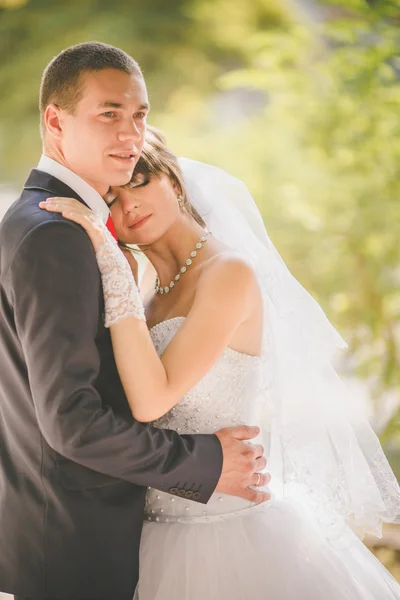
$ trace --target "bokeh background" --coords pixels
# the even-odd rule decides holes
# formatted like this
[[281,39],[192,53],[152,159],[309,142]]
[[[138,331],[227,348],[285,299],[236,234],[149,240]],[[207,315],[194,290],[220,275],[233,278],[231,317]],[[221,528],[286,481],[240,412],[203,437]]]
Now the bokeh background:
[[[350,345],[340,369],[354,390],[354,401],[362,403],[385,448],[396,474],[400,475],[400,25],[400,0],[140,0],[0,0],[0,219],[40,155],[37,102],[41,72],[49,60],[66,46],[89,40],[98,40],[122,47],[140,62],[147,82],[152,106],[149,122],[163,129],[175,153],[219,165],[246,181],[261,210],[270,235],[296,277],[314,295]],[[382,540],[367,540],[378,556],[400,581],[400,534],[396,527],[388,527]]]

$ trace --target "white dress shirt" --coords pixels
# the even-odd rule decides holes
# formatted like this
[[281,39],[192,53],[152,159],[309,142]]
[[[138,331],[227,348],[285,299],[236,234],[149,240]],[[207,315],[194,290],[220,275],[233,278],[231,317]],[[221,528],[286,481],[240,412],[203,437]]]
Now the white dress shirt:
[[106,223],[110,213],[108,206],[100,194],[91,186],[78,175],[66,167],[54,160],[43,154],[42,153],[37,169],[55,177],[74,190],[95,213]]

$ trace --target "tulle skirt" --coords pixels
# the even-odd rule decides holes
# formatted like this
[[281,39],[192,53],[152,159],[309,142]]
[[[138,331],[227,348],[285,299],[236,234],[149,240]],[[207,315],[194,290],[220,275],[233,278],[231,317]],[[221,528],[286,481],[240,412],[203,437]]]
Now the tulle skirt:
[[206,523],[167,523],[145,522],[140,551],[140,576],[136,599],[141,600],[375,600],[400,600],[400,586],[376,558],[348,528],[335,539],[328,541],[310,517],[289,500],[275,500],[259,510],[244,511],[234,518]]

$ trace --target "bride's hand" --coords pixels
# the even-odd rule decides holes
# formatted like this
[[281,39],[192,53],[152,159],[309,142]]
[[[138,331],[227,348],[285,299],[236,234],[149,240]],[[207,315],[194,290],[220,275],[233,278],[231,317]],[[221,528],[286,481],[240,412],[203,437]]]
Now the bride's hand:
[[[92,243],[96,254],[104,243],[107,232],[106,227],[100,217],[85,205],[75,199],[63,197],[53,197],[39,203],[40,208],[44,209],[50,212],[60,212],[66,218],[82,226],[87,233]],[[120,250],[122,251],[130,266],[136,282],[138,282],[138,263],[130,250],[124,246],[119,245]]]
[[39,203],[40,208],[44,209],[50,212],[60,212],[65,218],[74,222],[82,226],[87,233],[93,245],[96,253],[105,242],[105,226],[101,219],[90,209],[75,199],[60,197],[53,198],[49,198],[45,201]]

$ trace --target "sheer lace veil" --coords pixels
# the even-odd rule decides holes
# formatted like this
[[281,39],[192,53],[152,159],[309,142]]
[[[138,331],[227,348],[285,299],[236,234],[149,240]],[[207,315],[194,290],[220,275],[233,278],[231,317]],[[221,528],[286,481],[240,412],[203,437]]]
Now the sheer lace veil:
[[252,197],[242,182],[218,168],[185,158],[179,160],[190,200],[205,221],[208,228],[217,239],[238,251],[252,264],[261,287],[264,301],[263,351],[263,371],[258,400],[262,415],[260,419],[264,440],[267,444],[269,461],[268,468],[272,475],[271,490],[276,497],[294,498],[298,502],[310,507],[329,536],[335,536],[346,522],[361,536],[367,532],[380,536],[383,522],[400,522],[400,489],[376,436],[365,417],[359,410],[333,368],[332,359],[336,349],[347,346],[317,303],[290,273],[268,236],[261,216]]

